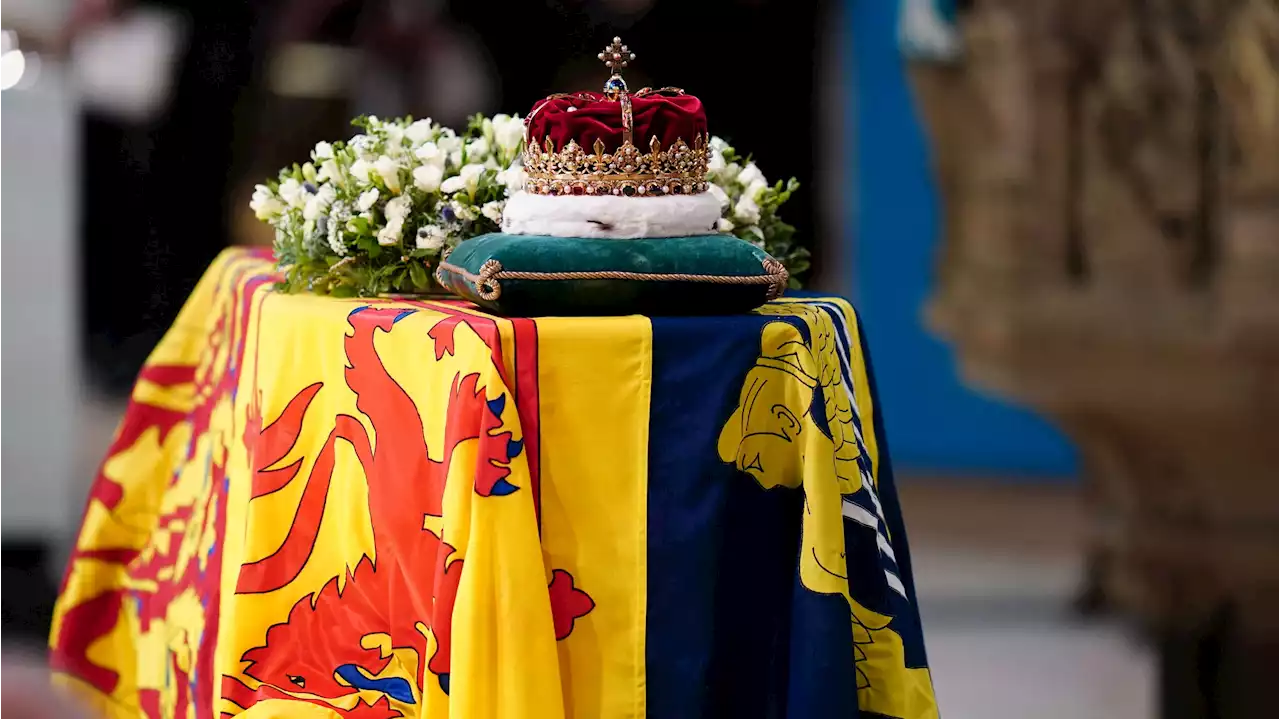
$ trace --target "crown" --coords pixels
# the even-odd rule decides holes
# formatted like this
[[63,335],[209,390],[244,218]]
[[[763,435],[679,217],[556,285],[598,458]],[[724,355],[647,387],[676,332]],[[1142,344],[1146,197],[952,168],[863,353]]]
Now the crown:
[[706,192],[709,138],[705,113],[699,100],[677,88],[644,89],[631,93],[619,72],[636,57],[618,37],[598,56],[612,72],[601,93],[585,92],[552,95],[537,103],[526,119],[526,143],[523,158],[526,175],[525,192],[543,195],[591,195],[652,196]]

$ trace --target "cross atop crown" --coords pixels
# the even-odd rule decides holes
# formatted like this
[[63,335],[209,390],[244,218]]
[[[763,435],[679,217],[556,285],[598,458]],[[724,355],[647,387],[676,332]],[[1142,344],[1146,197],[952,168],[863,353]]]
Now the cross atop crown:
[[629,51],[628,47],[622,43],[620,37],[614,37],[612,43],[605,48],[603,52],[599,53],[598,58],[613,72],[604,87],[604,92],[612,99],[617,99],[619,95],[627,91],[626,82],[620,77],[620,71],[636,58],[635,54]]

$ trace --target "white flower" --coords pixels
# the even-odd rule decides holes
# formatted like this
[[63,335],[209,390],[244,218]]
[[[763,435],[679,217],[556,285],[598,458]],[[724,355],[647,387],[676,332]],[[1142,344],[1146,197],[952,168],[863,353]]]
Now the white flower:
[[760,220],[760,211],[758,206],[752,197],[744,194],[737,202],[733,209],[733,216],[740,224],[755,225]]
[[416,234],[415,243],[417,249],[434,250],[439,250],[444,246],[447,236],[443,228],[437,225],[427,225],[419,228]]
[[716,227],[717,231],[725,233],[732,232],[735,227],[734,223],[729,220],[721,217],[717,222]]
[[402,149],[405,132],[399,125],[393,124],[385,124],[384,129],[386,137],[386,147],[394,154],[399,154]]
[[724,151],[729,148],[726,142],[721,138],[717,136],[711,136],[709,143],[709,147],[715,155],[716,154],[723,155]]
[[515,153],[524,137],[524,123],[518,116],[511,116],[500,114],[492,117],[493,134],[494,142],[503,154],[509,155]]
[[368,211],[377,201],[379,197],[379,190],[375,187],[361,194],[358,199],[357,206],[361,211]]
[[440,191],[445,194],[452,194],[461,191],[465,189],[465,180],[460,176],[455,176],[447,178],[443,181],[440,187]]
[[388,220],[388,223],[399,220],[402,223],[407,217],[411,208],[411,199],[406,195],[401,195],[388,201],[384,209],[384,214]]
[[374,164],[376,170],[392,193],[399,194],[402,186],[399,177],[399,166],[393,159],[386,155],[381,155]]
[[251,199],[251,206],[254,204],[273,196],[273,193],[269,186],[262,184],[256,184],[255,186],[253,195]]
[[287,205],[293,208],[301,208],[307,201],[309,194],[304,191],[302,184],[292,178],[288,178],[279,185],[278,191],[279,195]]
[[303,209],[303,218],[309,221],[313,221],[326,213],[336,197],[336,191],[332,185],[326,184],[319,188],[318,192],[310,196]]
[[312,154],[313,159],[319,162],[332,159],[334,157],[332,144],[328,142],[322,141],[316,144]]
[[316,217],[324,214],[329,211],[329,200],[319,194],[312,194],[311,200],[307,200],[306,206],[302,208],[302,220],[315,221]]
[[462,149],[463,144],[463,139],[455,134],[452,129],[445,128],[436,142],[440,148],[447,153]]
[[713,150],[708,162],[708,168],[709,172],[714,173],[722,170],[725,168],[725,164],[724,156],[719,152],[714,152]]
[[328,159],[323,161],[317,174],[317,180],[322,181],[328,181],[341,182],[342,173],[339,166],[335,159]]
[[470,163],[482,163],[484,159],[489,155],[490,150],[488,141],[483,136],[470,141],[466,145],[466,154]]
[[505,185],[507,196],[510,196],[523,189],[527,176],[521,165],[514,165],[504,170],[502,170],[497,173],[496,179],[499,184]]
[[334,253],[340,256],[345,256],[347,252],[343,239],[343,230],[350,215],[349,210],[345,203],[335,202],[331,209],[327,226],[327,241],[330,248]]
[[463,180],[467,189],[470,194],[474,195],[480,180],[486,168],[482,164],[471,163],[464,166],[460,169],[460,176]]
[[255,190],[250,202],[250,206],[259,220],[269,221],[278,217],[285,209],[284,203],[265,185],[260,184],[255,186]]
[[349,173],[356,181],[360,185],[368,185],[372,183],[371,174],[375,169],[373,163],[362,158],[353,162],[349,169]]
[[425,142],[413,152],[415,157],[425,165],[439,166],[443,171],[447,158],[447,153],[440,148],[435,142]]
[[422,165],[415,168],[412,173],[414,184],[417,188],[427,192],[434,192],[440,189],[443,177],[443,169],[440,165]]
[[441,191],[446,194],[451,194],[465,190],[470,195],[474,195],[480,179],[486,169],[482,164],[469,163],[461,168],[459,175],[445,179],[441,186]]
[[434,131],[430,118],[414,122],[406,128],[405,133],[413,146],[421,145],[431,137]]
[[397,217],[395,218],[389,218],[386,225],[377,232],[377,240],[379,244],[384,246],[395,245],[400,242],[404,222],[402,218]]
[[482,215],[496,223],[501,224],[505,202],[501,201],[490,201],[482,206],[480,211]]
[[739,173],[736,180],[745,187],[750,186],[755,183],[765,183],[765,177],[753,161],[746,165]]
[[718,185],[714,183],[708,183],[708,192],[718,200],[722,211],[729,206],[731,200],[725,191]]
[[763,178],[752,181],[744,190],[744,195],[749,197],[758,202],[761,194],[764,191],[768,188],[768,184]]
[[448,159],[448,162],[456,166],[461,165],[463,139],[453,134],[452,130],[446,130],[437,141],[438,146]]
[[362,159],[366,157],[370,156],[377,141],[365,134],[357,134],[348,142],[348,146]]

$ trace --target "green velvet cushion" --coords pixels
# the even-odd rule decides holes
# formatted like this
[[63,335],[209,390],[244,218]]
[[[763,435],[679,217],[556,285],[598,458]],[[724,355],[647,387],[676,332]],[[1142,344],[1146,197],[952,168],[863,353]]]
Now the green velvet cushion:
[[[784,268],[762,250],[733,236],[716,234],[674,238],[634,239],[596,239],[494,234],[463,241],[440,266],[436,276],[447,289],[501,315],[522,316],[730,314],[749,311],[780,293],[787,283]],[[606,277],[585,277],[581,273],[614,273]]]

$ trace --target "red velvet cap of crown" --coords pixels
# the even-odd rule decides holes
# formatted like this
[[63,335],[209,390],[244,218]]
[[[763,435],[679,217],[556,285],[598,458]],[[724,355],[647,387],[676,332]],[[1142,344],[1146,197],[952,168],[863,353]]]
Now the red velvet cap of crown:
[[[596,92],[581,92],[570,95],[552,96],[534,105],[527,121],[527,136],[532,146],[543,147],[546,138],[550,138],[556,151],[562,150],[572,139],[579,147],[590,150],[598,138],[604,143],[604,152],[614,152],[623,145],[622,103]],[[697,138],[706,136],[708,132],[707,119],[701,102],[696,96],[670,91],[640,91],[630,95],[633,121],[633,144],[646,153],[652,138],[656,137],[664,148],[672,147],[678,139],[692,146]]]

